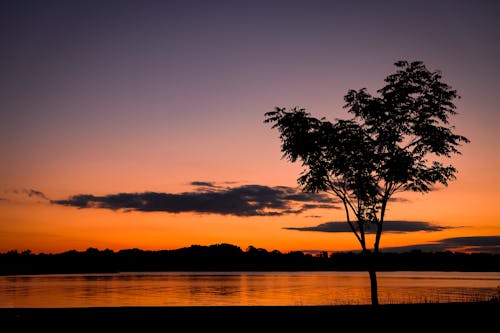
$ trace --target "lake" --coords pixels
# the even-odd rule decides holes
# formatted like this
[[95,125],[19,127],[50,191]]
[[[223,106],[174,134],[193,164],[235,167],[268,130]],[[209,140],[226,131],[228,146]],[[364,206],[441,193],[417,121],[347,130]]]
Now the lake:
[[[30,307],[43,308],[76,307],[141,306],[234,306],[257,305],[321,305],[370,304],[369,278],[367,272],[307,272],[135,272],[104,274],[65,274],[43,275],[0,276],[0,308],[17,307],[21,308]],[[487,300],[500,296],[500,272],[412,272],[378,272],[380,304],[469,301]]]

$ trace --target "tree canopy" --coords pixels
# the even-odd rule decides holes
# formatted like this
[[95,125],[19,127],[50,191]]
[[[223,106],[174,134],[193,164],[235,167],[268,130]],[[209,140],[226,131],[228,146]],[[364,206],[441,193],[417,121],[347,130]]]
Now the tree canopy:
[[[456,168],[443,162],[454,154],[460,154],[458,147],[463,143],[469,142],[468,138],[453,133],[454,128],[449,124],[450,117],[456,114],[454,100],[459,97],[456,90],[441,81],[442,77],[440,71],[429,71],[422,62],[397,61],[397,71],[385,78],[386,85],[377,91],[377,96],[370,95],[365,88],[357,90],[349,90],[345,97],[345,107],[351,115],[351,119],[330,121],[313,117],[303,108],[295,107],[290,110],[278,107],[273,111],[267,112],[265,122],[270,123],[279,130],[283,155],[292,162],[300,161],[304,169],[298,181],[305,191],[330,193],[338,197],[344,205],[347,222],[359,242],[364,253],[370,253],[365,236],[366,228],[376,227],[373,253],[378,254],[387,204],[395,193],[404,191],[429,192],[436,183],[446,185],[455,178]],[[371,285],[372,305],[378,305],[376,270],[372,260],[368,267]]]
[[298,181],[305,191],[317,192],[324,191],[336,195],[344,204],[347,220],[363,249],[367,250],[364,230],[374,224],[377,229],[374,251],[378,251],[387,202],[395,193],[404,191],[429,192],[436,183],[446,185],[454,178],[457,171],[454,166],[445,164],[445,160],[455,154],[460,154],[458,147],[463,143],[469,142],[468,138],[453,133],[453,128],[450,124],[450,117],[456,114],[454,100],[459,97],[456,91],[441,80],[443,75],[438,71],[429,71],[422,62],[399,61],[395,63],[397,71],[385,78],[386,85],[377,91],[377,96],[370,95],[365,88],[357,90],[349,90],[345,97],[345,107],[351,115],[351,119],[337,120],[332,123],[324,118],[318,119],[310,115],[304,108],[296,107],[289,109],[278,107],[273,111],[267,112],[265,122],[270,123],[279,130],[282,143],[281,149],[285,157],[292,162],[300,161],[305,169]]

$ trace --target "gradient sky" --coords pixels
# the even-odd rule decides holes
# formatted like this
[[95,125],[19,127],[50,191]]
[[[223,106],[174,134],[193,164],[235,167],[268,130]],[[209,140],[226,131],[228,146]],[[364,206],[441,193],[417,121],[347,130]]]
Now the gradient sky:
[[[301,1],[1,1],[0,9],[0,251],[30,249],[35,252],[55,252],[92,247],[120,250],[124,248],[169,249],[198,244],[230,243],[245,248],[251,245],[272,250],[358,250],[353,234],[342,232],[336,223],[344,220],[343,212],[321,197],[302,196],[296,182],[301,167],[282,160],[278,133],[263,122],[265,113],[277,106],[302,106],[317,117],[347,118],[342,99],[348,89],[367,87],[372,94],[383,85],[383,79],[394,71],[393,63],[400,59],[424,61],[430,70],[442,70],[444,80],[463,97],[456,102],[459,114],[452,121],[458,133],[472,140],[452,162],[459,169],[458,179],[446,187],[425,195],[409,194],[390,204],[386,218],[393,222],[394,230],[383,235],[381,248],[399,247],[450,248],[500,252],[499,171],[500,42],[500,2],[494,1]],[[154,191],[162,209],[147,204],[152,197]],[[90,198],[95,208],[81,208]]]

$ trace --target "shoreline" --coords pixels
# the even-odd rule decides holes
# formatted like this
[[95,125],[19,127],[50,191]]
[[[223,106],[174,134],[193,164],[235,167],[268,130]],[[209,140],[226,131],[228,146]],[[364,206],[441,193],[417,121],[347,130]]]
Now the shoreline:
[[[180,327],[184,329],[216,329],[220,331],[231,331],[268,328],[293,329],[299,327],[332,327],[349,325],[353,328],[367,327],[394,328],[447,328],[454,327],[459,328],[470,327],[475,329],[482,328],[492,328],[497,326],[500,312],[500,302],[496,301],[478,302],[399,304],[385,304],[375,307],[368,305],[291,306],[191,306],[115,307],[49,308],[0,308],[0,322],[20,329],[30,328],[68,331],[72,328],[79,329],[93,329],[108,326],[114,329],[145,328],[156,328],[163,330],[167,328]],[[398,326],[403,323],[405,327]]]
[[[85,271],[71,272],[61,271],[47,272],[25,273],[19,273],[5,274],[0,272],[0,277],[50,276],[59,275],[67,275],[71,276],[84,275],[112,275],[135,274],[175,274],[179,273],[192,274],[234,274],[257,273],[364,273],[368,274],[368,270],[358,269],[345,270],[335,269],[291,269],[287,270],[283,269],[268,269],[238,270],[213,269],[197,270],[183,269],[185,270],[140,270],[108,271]],[[492,270],[451,270],[437,269],[433,270],[415,269],[387,269],[385,270],[377,270],[376,274],[396,273],[400,272],[405,273],[472,273],[495,274],[500,273],[500,269]]]

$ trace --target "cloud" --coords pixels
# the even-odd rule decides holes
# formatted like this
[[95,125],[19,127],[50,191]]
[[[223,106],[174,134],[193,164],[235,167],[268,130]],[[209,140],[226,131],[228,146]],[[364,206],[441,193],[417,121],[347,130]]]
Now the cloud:
[[[105,209],[148,212],[165,212],[172,213],[193,212],[197,213],[242,216],[279,216],[287,214],[297,214],[307,210],[318,208],[338,208],[336,205],[337,201],[325,194],[311,193],[306,193],[294,188],[281,186],[271,187],[260,185],[244,185],[231,188],[225,188],[211,187],[193,192],[173,193],[144,192],[140,193],[122,193],[97,196],[90,194],[80,194],[72,196],[67,199],[50,201],[54,204],[83,208],[101,208]],[[201,183],[206,186],[205,182],[193,182],[196,187]]]
[[460,249],[461,252],[474,253],[485,253],[500,254],[500,246],[476,246],[472,247],[465,247]]
[[193,186],[204,187],[220,187],[214,184],[216,183],[210,182],[198,181],[194,181],[189,184]]
[[406,203],[410,202],[410,200],[406,198],[398,197],[393,197],[388,199],[389,202],[402,203]]
[[33,189],[21,188],[15,189],[3,189],[3,193],[7,196],[2,198],[6,201],[18,202],[22,202],[31,199],[41,199],[45,201],[51,201],[43,192]]
[[500,236],[468,236],[464,237],[458,237],[442,239],[440,242],[447,245],[454,246],[500,246]]
[[465,237],[457,237],[441,239],[432,243],[422,244],[417,244],[405,246],[384,248],[383,252],[405,252],[413,250],[418,250],[431,252],[450,251],[473,252],[484,252],[500,254],[500,236],[469,236]]
[[24,193],[30,197],[35,197],[39,198],[49,201],[51,200],[42,192],[37,190],[31,189],[22,189],[23,193]]
[[[385,221],[383,229],[385,233],[404,233],[420,231],[425,231],[429,232],[436,231],[442,231],[451,227],[445,227],[432,224],[428,222],[412,221]],[[347,222],[343,221],[336,221],[334,222],[328,222],[320,224],[316,226],[308,227],[289,227],[283,228],[288,230],[307,231],[332,232],[336,233],[341,232],[352,232]],[[368,233],[374,233],[376,228],[370,228],[365,231]]]

